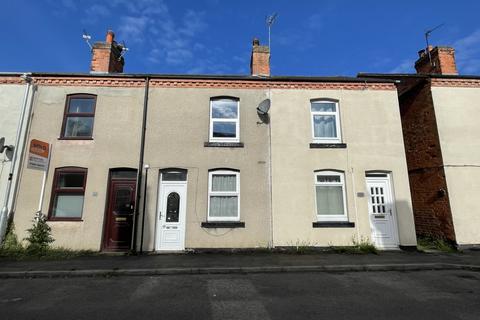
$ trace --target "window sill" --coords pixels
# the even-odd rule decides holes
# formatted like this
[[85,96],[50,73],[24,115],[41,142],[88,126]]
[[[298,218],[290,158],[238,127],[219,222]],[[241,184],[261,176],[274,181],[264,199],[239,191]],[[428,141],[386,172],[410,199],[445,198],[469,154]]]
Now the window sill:
[[79,138],[71,137],[59,137],[58,140],[94,140],[93,137],[77,137]]
[[313,222],[313,228],[351,228],[355,227],[355,223],[351,222]]
[[53,222],[83,222],[83,219],[79,218],[57,218],[51,217],[46,221]]
[[347,147],[346,143],[310,143],[310,149],[314,149],[321,148],[321,149],[326,148],[341,148],[343,149]]
[[210,147],[237,148],[242,148],[244,147],[244,143],[242,142],[204,142],[204,147]]
[[202,228],[245,228],[245,222],[202,222],[201,225]]

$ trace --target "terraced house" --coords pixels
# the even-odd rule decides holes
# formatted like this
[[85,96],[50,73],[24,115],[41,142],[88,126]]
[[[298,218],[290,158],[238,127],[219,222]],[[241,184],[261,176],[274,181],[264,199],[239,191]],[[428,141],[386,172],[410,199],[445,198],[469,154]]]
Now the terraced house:
[[480,246],[480,214],[480,204],[476,201],[480,188],[480,154],[477,149],[480,144],[480,128],[477,123],[477,116],[480,112],[480,77],[472,75],[459,75],[456,65],[454,48],[450,47],[429,47],[419,52],[419,57],[415,64],[417,74],[361,74],[365,77],[397,80],[399,98],[412,197],[417,235],[445,239],[461,247]]
[[[29,138],[51,143],[50,166],[43,185],[43,172],[23,167],[14,220],[20,237],[30,225],[39,201],[53,231],[54,245],[77,249],[112,251],[136,250],[161,252],[205,248],[257,248],[261,247],[350,245],[361,239],[371,241],[379,248],[391,249],[416,245],[416,241],[397,93],[394,81],[369,78],[271,76],[269,48],[254,40],[251,58],[251,75],[242,76],[124,74],[120,45],[115,42],[113,33],[109,32],[105,41],[94,44],[91,73],[81,74],[32,74],[35,91]],[[2,82],[17,81],[18,74],[1,75]]]

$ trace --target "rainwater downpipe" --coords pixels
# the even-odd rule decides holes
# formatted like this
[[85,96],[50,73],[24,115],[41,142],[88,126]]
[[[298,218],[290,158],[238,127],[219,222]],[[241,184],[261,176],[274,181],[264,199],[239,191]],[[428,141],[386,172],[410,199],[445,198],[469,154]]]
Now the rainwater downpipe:
[[142,223],[140,241],[140,253],[143,253],[144,231],[145,225],[145,219],[146,209],[147,201],[146,203],[147,197],[147,192],[148,174],[149,168],[150,168],[148,164],[144,165],[145,171],[144,190],[143,204],[142,209]]
[[139,213],[141,194],[142,178],[144,166],[144,159],[146,128],[147,113],[149,88],[149,83],[150,79],[147,75],[145,78],[145,85],[144,102],[143,111],[142,128],[140,145],[139,162],[137,174],[136,193],[136,197],[134,214],[133,225],[133,231],[131,250],[136,253],[137,239],[137,224]]
[[13,177],[14,177],[17,160],[19,152],[22,152],[21,148],[19,148],[19,144],[23,130],[25,114],[27,113],[28,104],[28,98],[30,90],[31,84],[31,80],[30,73],[24,73],[21,77],[26,83],[25,91],[23,101],[22,108],[20,116],[20,120],[17,126],[16,138],[15,139],[14,152],[12,157],[5,195],[4,201],[0,215],[0,243],[3,242],[7,226],[7,222],[10,214],[9,205],[9,201],[11,190]]

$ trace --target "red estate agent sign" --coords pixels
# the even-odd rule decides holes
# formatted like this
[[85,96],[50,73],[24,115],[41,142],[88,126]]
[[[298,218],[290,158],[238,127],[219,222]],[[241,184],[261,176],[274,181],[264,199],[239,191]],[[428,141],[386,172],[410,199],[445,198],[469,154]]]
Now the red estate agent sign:
[[32,139],[30,144],[29,151],[28,162],[27,167],[31,169],[46,171],[48,167],[49,158],[50,152],[50,147],[49,143],[34,139]]

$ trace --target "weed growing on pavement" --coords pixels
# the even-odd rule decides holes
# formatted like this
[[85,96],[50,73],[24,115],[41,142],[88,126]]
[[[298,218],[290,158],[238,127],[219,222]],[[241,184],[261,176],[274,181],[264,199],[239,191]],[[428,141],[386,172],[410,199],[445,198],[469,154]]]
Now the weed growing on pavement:
[[352,245],[350,246],[336,246],[330,245],[331,250],[336,253],[351,254],[378,254],[378,250],[376,248],[373,243],[370,242],[368,238],[361,237],[359,242],[353,236],[352,238]]
[[420,251],[436,250],[449,253],[457,252],[456,248],[453,245],[442,239],[427,236],[425,237],[419,237],[417,242],[418,244],[417,246]]
[[40,212],[37,212],[33,221],[33,224],[31,228],[27,230],[29,236],[24,239],[28,241],[28,244],[26,250],[33,254],[41,254],[46,251],[50,248],[50,244],[54,242],[54,239],[51,234],[51,230],[50,226],[46,223],[47,217]]

